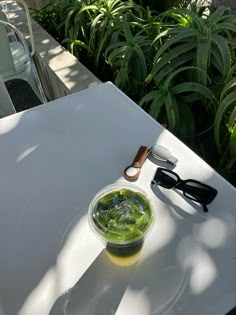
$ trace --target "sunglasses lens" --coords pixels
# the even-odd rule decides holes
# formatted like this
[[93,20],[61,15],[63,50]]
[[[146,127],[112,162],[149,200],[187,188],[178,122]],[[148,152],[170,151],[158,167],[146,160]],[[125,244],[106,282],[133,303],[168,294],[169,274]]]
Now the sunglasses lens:
[[156,174],[155,179],[159,185],[163,186],[163,187],[171,189],[172,188],[176,185],[178,181],[178,177],[176,175],[169,171],[168,170],[158,169]]
[[217,193],[217,191],[213,188],[203,184],[195,182],[189,181],[185,183],[184,188],[184,195],[190,199],[194,200],[206,205],[207,204],[209,204],[215,197]]

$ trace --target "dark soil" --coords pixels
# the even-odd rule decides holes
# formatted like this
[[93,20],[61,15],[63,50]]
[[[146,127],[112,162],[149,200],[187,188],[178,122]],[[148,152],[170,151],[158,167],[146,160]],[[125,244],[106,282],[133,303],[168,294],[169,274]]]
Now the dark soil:
[[29,109],[30,108],[40,105],[41,103],[40,101],[34,93],[30,86],[29,87],[28,83],[22,80],[14,80],[6,82],[6,86],[11,98],[15,108],[17,112]]

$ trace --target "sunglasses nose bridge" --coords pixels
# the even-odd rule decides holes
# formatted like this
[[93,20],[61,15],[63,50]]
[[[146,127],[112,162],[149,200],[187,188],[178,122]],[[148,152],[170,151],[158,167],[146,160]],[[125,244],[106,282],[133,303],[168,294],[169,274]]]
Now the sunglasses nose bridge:
[[174,186],[173,188],[178,189],[182,189],[183,191],[184,185],[184,184],[180,179]]

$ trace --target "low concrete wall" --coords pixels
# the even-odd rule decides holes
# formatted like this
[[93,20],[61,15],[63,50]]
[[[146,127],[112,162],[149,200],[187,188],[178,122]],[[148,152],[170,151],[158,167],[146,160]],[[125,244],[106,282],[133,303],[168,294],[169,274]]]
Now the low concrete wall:
[[33,9],[37,9],[37,10],[42,8],[44,6],[48,4],[51,0],[25,0],[26,4],[27,2],[28,7]]
[[[91,87],[102,82],[95,76],[71,54],[65,49],[40,26],[32,19],[32,24],[35,42],[35,47],[36,51],[34,58],[44,89],[45,93],[49,100],[51,100]],[[13,1],[8,1],[11,14],[10,15],[11,21],[27,38],[28,36],[27,20],[24,11]]]

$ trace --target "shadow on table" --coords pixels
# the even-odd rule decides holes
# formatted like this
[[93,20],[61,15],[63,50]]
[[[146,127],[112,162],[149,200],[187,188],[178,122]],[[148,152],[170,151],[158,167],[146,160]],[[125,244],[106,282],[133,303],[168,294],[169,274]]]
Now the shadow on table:
[[99,314],[114,315],[124,294],[135,266],[135,265],[123,268],[115,265],[111,262],[107,256],[105,249],[104,249],[75,285],[74,287],[67,291],[64,295],[60,296],[54,304],[49,315],[65,315],[63,314],[72,315],[88,315]]
[[165,204],[174,209],[175,212],[179,215],[185,219],[189,219],[191,222],[196,223],[202,223],[206,221],[206,217],[204,217],[202,206],[199,204],[197,204],[184,196],[184,195],[179,192],[175,190],[176,195],[177,194],[185,200],[190,206],[196,210],[196,213],[189,213],[173,202],[159,189],[158,185],[152,185],[151,188],[154,194]]
[[174,170],[176,165],[172,165],[168,163],[165,161],[159,160],[155,158],[151,155],[149,155],[148,158],[150,161],[158,167],[167,168],[169,170]]

